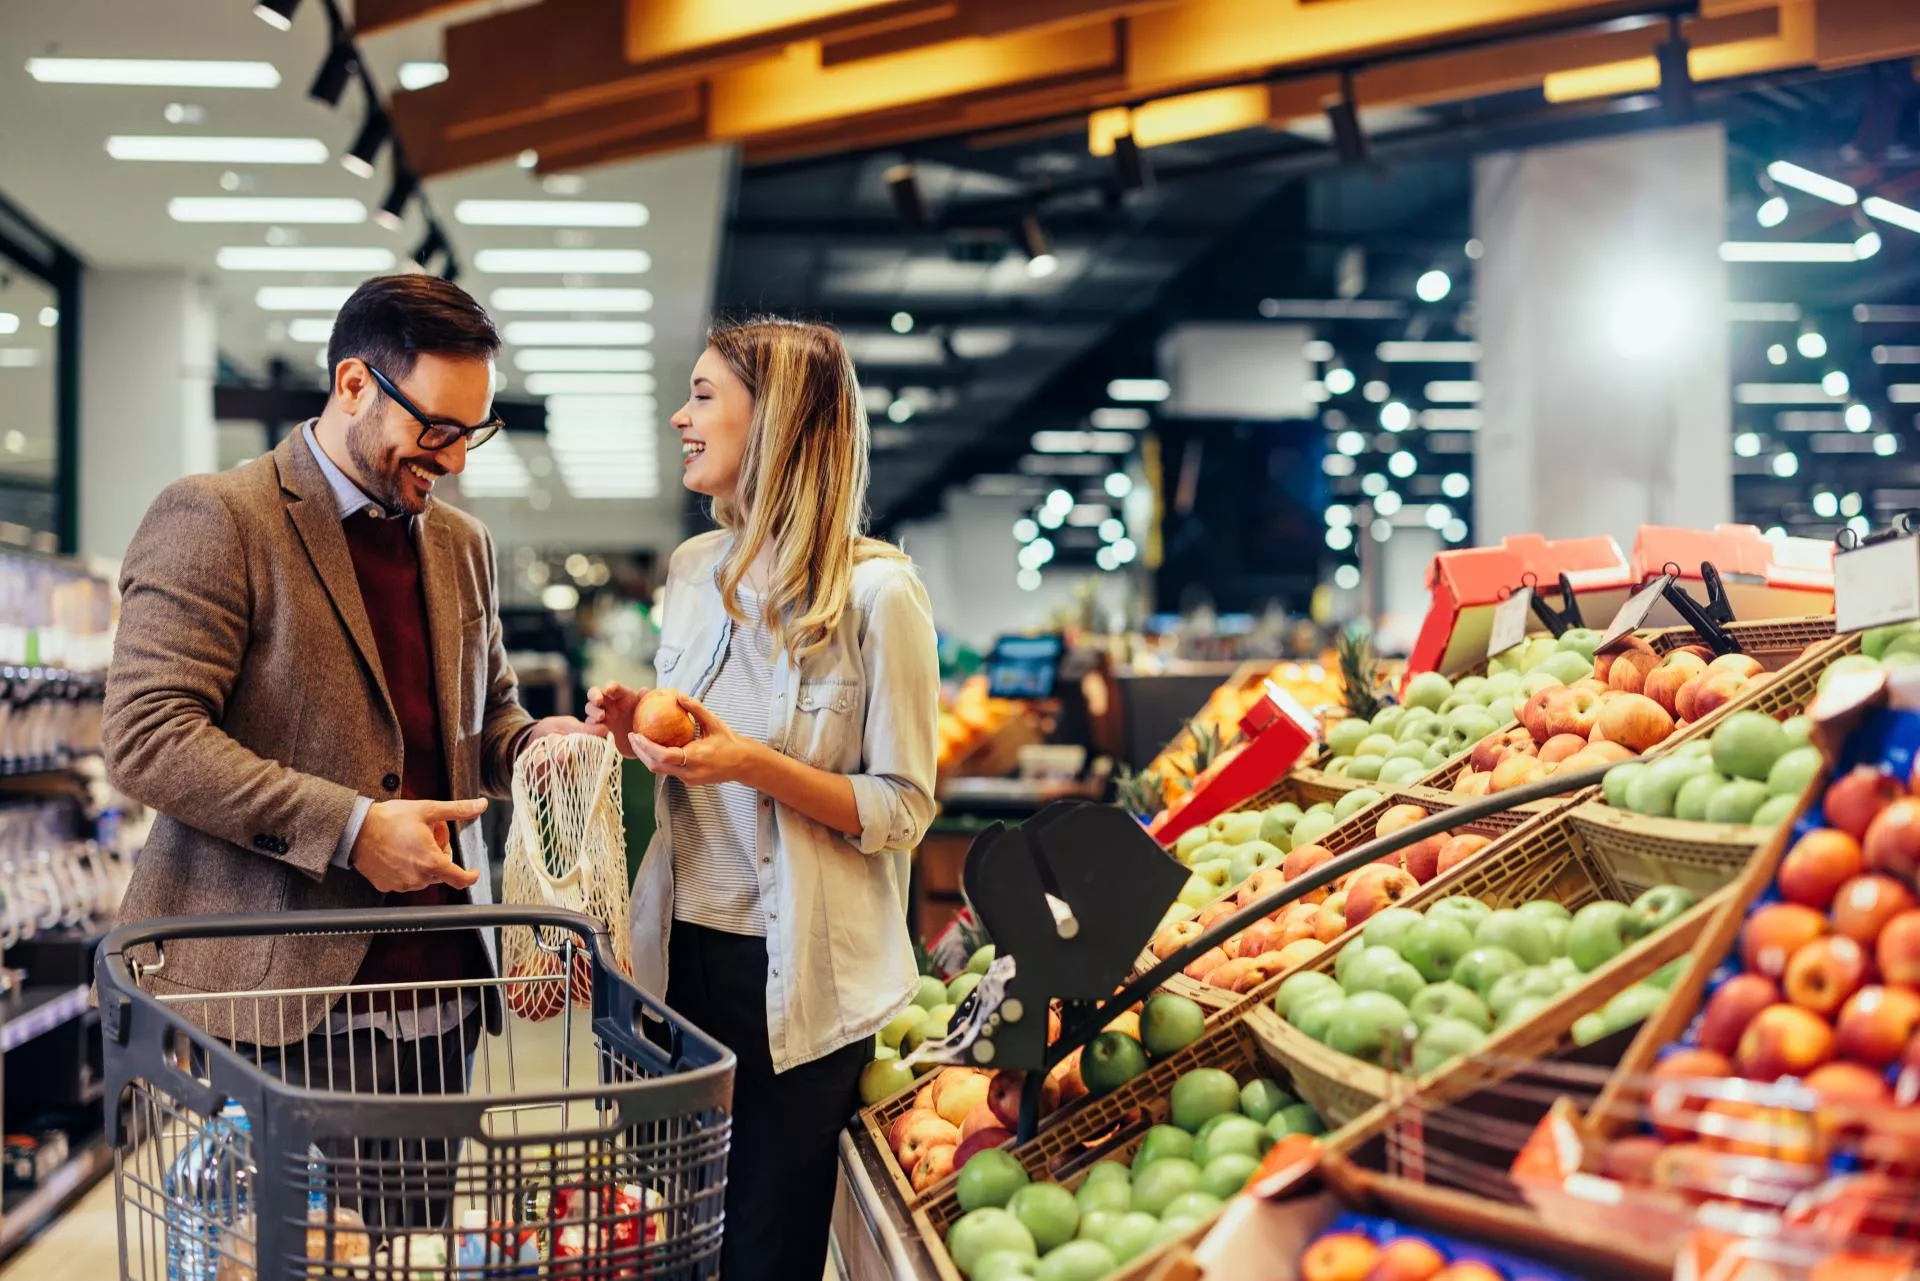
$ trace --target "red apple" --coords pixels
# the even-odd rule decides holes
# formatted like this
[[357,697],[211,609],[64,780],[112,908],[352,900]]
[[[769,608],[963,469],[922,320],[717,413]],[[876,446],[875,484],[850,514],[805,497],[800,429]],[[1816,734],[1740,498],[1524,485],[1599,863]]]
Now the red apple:
[[928,1149],[939,1146],[956,1146],[958,1142],[958,1129],[944,1120],[936,1113],[919,1113],[917,1109],[895,1123],[894,1133],[900,1137],[895,1147],[895,1155],[903,1170],[911,1170]]
[[1889,804],[1904,793],[1899,781],[1889,774],[1872,766],[1860,765],[1831,782],[1822,800],[1822,807],[1828,824],[1845,832],[1857,840],[1863,839],[1874,818]]
[[1238,945],[1235,951],[1236,958],[1253,958],[1284,945],[1285,927],[1275,921],[1260,921],[1238,935]]
[[1315,936],[1321,943],[1330,943],[1347,931],[1346,916],[1347,890],[1333,892],[1321,905],[1315,917]]
[[1456,781],[1452,789],[1455,794],[1473,796],[1489,795],[1493,776],[1491,772],[1464,772]]
[[1002,1127],[997,1115],[987,1101],[982,1101],[967,1113],[960,1126],[960,1140],[963,1144],[980,1131]]
[[1429,816],[1428,810],[1416,804],[1404,803],[1393,805],[1380,816],[1375,825],[1375,839],[1383,838],[1412,824],[1425,819]]
[[1302,1281],[1363,1281],[1378,1254],[1378,1248],[1368,1236],[1355,1232],[1325,1234],[1312,1241],[1300,1256],[1299,1270]]
[[1826,1103],[1874,1106],[1884,1106],[1892,1101],[1891,1093],[1881,1073],[1856,1063],[1835,1061],[1817,1068],[1806,1077],[1804,1084]]
[[1691,679],[1706,670],[1706,663],[1691,653],[1678,651],[1666,655],[1657,667],[1646,674],[1641,692],[1656,701],[1671,714],[1678,716],[1677,696],[1680,689]]
[[1424,884],[1437,876],[1440,853],[1451,842],[1447,834],[1436,834],[1405,848],[1401,853],[1401,860],[1406,870],[1417,882]]
[[1694,701],[1706,678],[1703,672],[1684,681],[1675,696],[1675,714],[1677,723],[1683,724],[1695,719]]
[[954,1145],[937,1145],[926,1150],[912,1168],[909,1178],[915,1192],[922,1192],[931,1188],[952,1173],[957,1149]]
[[1017,1129],[1022,1091],[1026,1074],[1013,1070],[1002,1070],[994,1073],[989,1085],[988,1104],[1002,1127],[1010,1130]]
[[1590,691],[1567,688],[1549,689],[1543,708],[1547,738],[1541,739],[1542,759],[1546,759],[1545,748],[1555,737],[1568,736],[1577,738],[1582,747],[1601,713],[1601,697]]
[[1233,897],[1238,906],[1244,907],[1278,891],[1284,884],[1286,879],[1282,868],[1270,866],[1256,869],[1238,888]]
[[1672,716],[1656,702],[1640,694],[1625,694],[1601,708],[1598,724],[1607,741],[1619,744],[1635,752],[1643,752],[1665,740],[1673,732],[1674,724]]
[[1920,994],[1905,986],[1875,985],[1862,988],[1849,999],[1841,1011],[1836,1026],[1836,1054],[1841,1058],[1881,1070],[1895,1062],[1920,1032]]
[[1546,768],[1535,756],[1513,755],[1502,761],[1490,777],[1489,792],[1498,793],[1536,781],[1546,776]]
[[1647,674],[1653,671],[1661,661],[1658,656],[1645,651],[1627,650],[1617,655],[1608,672],[1607,679],[1609,687],[1620,692],[1637,694],[1642,691]]
[[1772,1081],[1784,1076],[1802,1077],[1832,1058],[1835,1034],[1823,1018],[1799,1006],[1782,1004],[1768,1007],[1757,1014],[1744,1032],[1736,1051],[1734,1062],[1741,1074],[1760,1081]]
[[979,1152],[1001,1147],[1011,1140],[1015,1129],[1003,1127],[980,1130],[962,1142],[954,1152],[953,1169],[963,1169],[969,1160]]
[[1756,677],[1763,674],[1764,670],[1760,662],[1745,654],[1735,653],[1717,656],[1707,664],[1708,671],[1731,671],[1748,678]]
[[1531,696],[1516,713],[1516,717],[1525,728],[1532,742],[1536,744],[1544,742],[1550,735],[1546,718],[1546,706],[1549,698],[1558,687],[1548,687]]
[[1447,1267],[1446,1258],[1429,1242],[1417,1236],[1406,1236],[1393,1240],[1380,1250],[1364,1277],[1364,1281],[1431,1281]]
[[1200,909],[1194,920],[1206,930],[1242,909],[1230,898],[1222,898],[1209,903]]
[[1223,949],[1216,947],[1204,953],[1188,964],[1182,972],[1186,977],[1205,983],[1214,971],[1224,965],[1231,959]]
[[1831,828],[1820,828],[1808,833],[1797,841],[1783,858],[1778,874],[1778,886],[1784,899],[1824,912],[1831,906],[1839,887],[1862,871],[1862,853],[1858,842],[1846,832]]
[[1650,1073],[1646,1089],[1646,1108],[1649,1119],[1658,1133],[1670,1141],[1682,1141],[1692,1138],[1698,1131],[1698,1116],[1707,1101],[1714,1097],[1710,1089],[1702,1091],[1699,1082],[1717,1082],[1732,1074],[1732,1065],[1725,1055],[1709,1050],[1681,1049],[1663,1058]]
[[1656,1163],[1667,1144],[1652,1135],[1637,1134],[1613,1140],[1602,1150],[1599,1167],[1601,1175],[1622,1183],[1644,1186],[1653,1184]]
[[1830,913],[1834,929],[1865,947],[1875,947],[1884,930],[1895,918],[1920,906],[1911,891],[1899,881],[1885,875],[1869,873],[1849,879],[1836,892]]
[[1688,720],[1699,720],[1738,696],[1749,684],[1749,678],[1731,670],[1709,671],[1698,678]]
[[1497,731],[1486,736],[1476,744],[1469,755],[1468,766],[1472,771],[1490,773],[1511,749],[1504,732]]
[[1914,883],[1916,871],[1920,869],[1920,798],[1902,797],[1888,804],[1870,823],[1862,843],[1863,860],[1868,868],[1891,875],[1908,884]]
[[1451,837],[1439,850],[1436,861],[1435,875],[1443,875],[1470,859],[1492,843],[1489,837],[1468,833]]
[[1787,999],[1794,1004],[1830,1019],[1850,997],[1864,985],[1869,971],[1869,958],[1859,944],[1845,935],[1832,935],[1808,942],[1794,952],[1788,962],[1782,986]]
[[1282,971],[1290,970],[1318,956],[1325,946],[1317,938],[1307,937],[1288,942],[1275,954]]
[[1827,919],[1817,912],[1800,904],[1772,903],[1761,907],[1750,916],[1741,931],[1741,948],[1744,968],[1776,980],[1784,974],[1789,960],[1800,947],[1827,933]]
[[1556,764],[1584,751],[1589,745],[1587,739],[1580,732],[1558,732],[1551,737],[1541,746],[1538,757],[1543,763]]
[[1884,982],[1903,984],[1920,989],[1920,910],[1907,910],[1887,921],[1874,945],[1876,958]]
[[[1290,883],[1300,879],[1316,868],[1333,860],[1334,856],[1332,852],[1317,844],[1295,846],[1283,859],[1282,868],[1286,881]],[[1323,901],[1327,891],[1324,887],[1313,892],[1309,897],[1315,901]]]
[[1418,883],[1407,871],[1381,865],[1370,865],[1356,873],[1346,892],[1345,923],[1347,929],[1357,928],[1377,912],[1398,903],[1418,890]]
[[1323,947],[1315,942],[1307,945],[1311,950],[1310,954],[1298,949],[1289,957],[1283,949],[1278,949],[1244,961],[1229,963],[1244,965],[1243,969],[1223,981],[1218,970],[1210,981],[1215,986],[1221,986],[1238,993],[1250,992],[1292,967],[1301,955],[1317,956]]
[[1734,1052],[1748,1024],[1759,1011],[1783,1000],[1778,987],[1771,979],[1755,973],[1742,973],[1729,978],[1716,989],[1705,1005],[1696,1041],[1701,1048],[1729,1056]]
[[1205,932],[1205,928],[1196,920],[1190,919],[1177,922],[1160,930],[1150,943],[1149,949],[1157,959],[1163,960],[1188,944]]

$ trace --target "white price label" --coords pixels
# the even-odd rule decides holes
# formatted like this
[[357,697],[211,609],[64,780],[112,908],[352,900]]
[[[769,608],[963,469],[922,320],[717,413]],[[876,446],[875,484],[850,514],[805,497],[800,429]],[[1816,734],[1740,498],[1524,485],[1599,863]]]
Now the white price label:
[[1845,633],[1920,619],[1920,538],[1901,537],[1835,554],[1833,561],[1836,630]]
[[1673,581],[1672,574],[1665,574],[1637,591],[1624,602],[1610,623],[1596,649],[1596,654],[1609,652],[1643,624],[1647,616],[1662,597],[1664,591]]
[[1533,596],[1532,587],[1522,586],[1495,606],[1487,651],[1488,658],[1496,657],[1522,644],[1526,638]]

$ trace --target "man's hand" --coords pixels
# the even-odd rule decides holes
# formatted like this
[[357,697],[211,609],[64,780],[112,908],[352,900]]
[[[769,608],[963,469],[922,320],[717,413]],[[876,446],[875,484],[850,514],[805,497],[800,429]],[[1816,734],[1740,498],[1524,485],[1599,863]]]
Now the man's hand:
[[479,879],[479,872],[462,867],[452,859],[449,824],[477,819],[488,807],[485,799],[452,802],[442,801],[397,800],[376,802],[370,807],[350,855],[350,863],[381,893],[414,892],[441,883],[459,889],[468,889]]
[[536,739],[551,735],[585,734],[603,738],[608,736],[606,729],[570,716],[551,716],[536,721],[523,741],[521,750]]
[[638,705],[647,691],[630,689],[616,682],[611,682],[606,687],[590,689],[585,723],[589,732],[609,735],[623,755],[631,758],[638,755],[630,742]]

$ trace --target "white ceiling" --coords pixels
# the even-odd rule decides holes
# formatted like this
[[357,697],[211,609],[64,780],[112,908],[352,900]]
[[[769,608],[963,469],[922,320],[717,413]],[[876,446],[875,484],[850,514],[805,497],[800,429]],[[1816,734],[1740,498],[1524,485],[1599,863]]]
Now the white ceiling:
[[[156,3],[151,0],[0,0],[0,190],[72,247],[92,270],[178,268],[204,276],[213,286],[221,351],[245,374],[259,375],[274,355],[318,380],[317,343],[290,341],[285,322],[325,315],[262,311],[254,299],[262,285],[353,285],[356,274],[228,271],[214,265],[220,248],[271,244],[373,247],[391,250],[400,269],[426,232],[417,202],[397,232],[377,224],[285,227],[176,223],[166,211],[175,196],[352,197],[377,211],[391,181],[390,150],[371,179],[356,178],[338,164],[251,166],[115,161],[104,150],[108,135],[187,134],[319,138],[335,158],[348,148],[363,119],[362,93],[351,86],[336,110],[306,94],[329,43],[320,0],[301,5],[291,32],[277,32],[253,17],[245,0]],[[499,286],[645,287],[654,296],[651,323],[661,495],[651,500],[573,499],[552,472],[543,441],[507,436],[535,477],[533,497],[467,499],[505,545],[544,543],[605,549],[669,546],[680,530],[679,463],[664,422],[686,384],[711,304],[721,216],[734,165],[729,152],[707,149],[546,180],[510,162],[428,182],[425,191],[460,256],[462,284],[485,304]],[[26,73],[26,59],[36,56],[243,59],[273,62],[282,82],[270,90],[74,86],[38,83]],[[651,215],[644,227],[590,230],[462,226],[453,215],[462,198],[543,198],[642,201]],[[645,274],[592,276],[482,274],[473,265],[480,250],[559,246],[646,250],[652,262]],[[368,69],[390,95],[401,62],[439,58],[441,27],[426,23],[361,42]],[[523,395],[514,347],[500,360],[509,396]],[[245,455],[249,434],[228,424],[222,439]],[[569,314],[501,314],[496,319],[566,320]],[[0,338],[0,348],[17,343],[36,322],[24,313],[21,334]]]

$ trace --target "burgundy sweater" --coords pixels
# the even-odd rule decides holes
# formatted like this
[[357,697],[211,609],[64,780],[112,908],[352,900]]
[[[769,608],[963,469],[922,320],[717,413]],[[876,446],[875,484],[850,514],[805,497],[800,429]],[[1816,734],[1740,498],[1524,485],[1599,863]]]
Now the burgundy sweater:
[[[402,729],[404,761],[400,794],[403,799],[450,799],[431,646],[412,519],[378,518],[356,511],[342,523],[388,690]],[[354,983],[408,983],[475,978],[485,974],[483,954],[472,931],[377,933]],[[442,884],[419,891],[386,895],[387,906],[444,905],[469,901],[469,894]],[[398,1008],[409,1009],[413,999],[402,993]]]

